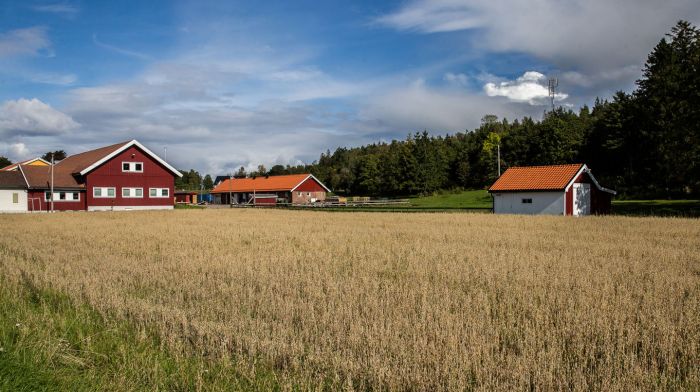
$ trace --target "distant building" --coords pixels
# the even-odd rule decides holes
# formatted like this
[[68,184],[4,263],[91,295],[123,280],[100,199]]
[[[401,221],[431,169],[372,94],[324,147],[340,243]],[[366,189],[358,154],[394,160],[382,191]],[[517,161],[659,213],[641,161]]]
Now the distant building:
[[175,190],[175,202],[185,204],[198,204],[198,198],[199,192],[195,191],[179,190]]
[[536,214],[569,215],[577,216],[595,214],[606,214],[610,212],[612,195],[615,195],[615,191],[600,186],[588,167],[584,164],[519,167],[509,168],[488,190],[493,198],[493,209],[496,214]]
[[12,164],[0,169],[0,171],[17,171],[20,165],[31,166],[50,166],[50,162],[47,161],[39,157]]
[[211,192],[214,198],[214,203],[229,204],[240,204],[273,205],[279,203],[304,204],[325,201],[327,192],[331,191],[312,174],[294,174],[292,175],[268,176],[261,176],[253,178],[230,178],[222,180]]
[[[172,209],[174,205],[174,176],[182,176],[179,172],[136,140],[132,140],[70,156],[54,165],[18,164],[16,170],[7,171],[2,173],[15,173],[15,177],[11,178],[4,174],[0,181],[0,193],[11,194],[13,211],[16,204],[23,205],[22,211],[50,211],[53,199],[53,209],[57,211],[100,210]],[[26,196],[24,202],[14,203],[17,183],[17,173],[21,174],[23,183],[21,188]],[[0,211],[8,210],[8,205],[2,201]]]

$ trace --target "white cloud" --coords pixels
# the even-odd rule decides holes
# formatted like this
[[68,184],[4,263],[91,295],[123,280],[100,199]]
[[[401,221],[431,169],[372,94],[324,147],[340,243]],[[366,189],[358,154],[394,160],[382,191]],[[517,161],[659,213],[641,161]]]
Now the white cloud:
[[37,99],[22,99],[6,101],[0,107],[0,135],[7,137],[19,135],[51,135],[76,129],[80,126],[72,118],[65,114],[52,108],[51,106]]
[[680,18],[696,23],[700,22],[700,8],[695,0],[670,0],[662,2],[655,0],[573,0],[569,1],[549,0],[524,1],[520,0],[414,0],[390,14],[380,17],[377,22],[396,29],[429,33],[472,30],[472,45],[488,52],[524,52],[552,62],[562,68],[576,68],[597,72],[625,67],[633,64],[639,66],[651,49]]
[[512,119],[517,117],[537,115],[541,111],[530,106],[502,101],[494,101],[484,96],[471,93],[467,91],[443,90],[415,83],[405,88],[397,88],[375,97],[365,106],[361,112],[362,119],[377,131],[392,132],[394,136],[403,137],[409,132],[427,129],[434,132],[457,132],[472,129],[479,126],[480,119],[486,114],[494,114],[502,118],[506,117]]
[[[506,81],[498,83],[486,83],[484,86],[484,92],[491,97],[505,97],[514,102],[520,102],[527,103],[531,105],[541,105],[546,104],[546,100],[549,99],[549,93],[548,86],[544,84],[548,81],[544,74],[534,71],[528,71],[514,81]],[[564,93],[555,93],[554,97],[556,101],[562,101],[569,96]]]
[[34,55],[38,54],[43,50],[49,50],[52,45],[46,33],[46,27],[37,26],[35,27],[13,30],[4,33],[0,33],[0,58],[22,55]]
[[10,150],[12,154],[16,157],[20,157],[21,158],[29,156],[30,152],[29,150],[24,143],[14,143],[10,145]]

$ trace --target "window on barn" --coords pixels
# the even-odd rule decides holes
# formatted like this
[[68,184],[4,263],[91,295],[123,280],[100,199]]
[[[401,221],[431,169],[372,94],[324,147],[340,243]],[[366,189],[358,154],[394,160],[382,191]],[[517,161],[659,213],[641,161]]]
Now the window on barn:
[[143,188],[122,188],[122,197],[125,198],[142,198],[143,196]]
[[115,188],[113,187],[97,187],[93,188],[93,197],[98,198],[114,198],[115,196]]
[[17,193],[13,193],[12,196],[12,200],[13,204],[18,204],[19,202],[19,194]]
[[141,162],[122,162],[122,172],[139,172],[137,173],[143,172],[143,163]]
[[523,198],[522,201],[522,203],[527,204],[532,204],[532,198]]
[[154,198],[167,198],[169,195],[169,189],[167,188],[150,188],[149,191],[149,197]]

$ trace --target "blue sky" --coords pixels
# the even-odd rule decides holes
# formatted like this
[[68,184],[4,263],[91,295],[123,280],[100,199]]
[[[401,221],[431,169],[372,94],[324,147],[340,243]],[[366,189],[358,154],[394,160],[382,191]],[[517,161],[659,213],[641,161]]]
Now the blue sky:
[[680,17],[698,24],[700,11],[694,1],[621,0],[614,2],[598,0],[506,0],[495,2],[484,0],[332,1],[224,1],[92,1],[34,2],[25,0],[5,2],[0,13],[0,154],[15,160],[38,155],[50,149],[66,149],[69,153],[135,138],[159,152],[168,147],[168,159],[181,168],[195,168],[205,173],[224,174],[240,166],[311,163],[323,150],[406,137],[409,132],[426,129],[437,135],[476,128],[485,113],[511,119],[528,115],[540,118],[546,106],[546,78],[559,78],[558,104],[576,108],[619,90],[631,91],[649,51]]

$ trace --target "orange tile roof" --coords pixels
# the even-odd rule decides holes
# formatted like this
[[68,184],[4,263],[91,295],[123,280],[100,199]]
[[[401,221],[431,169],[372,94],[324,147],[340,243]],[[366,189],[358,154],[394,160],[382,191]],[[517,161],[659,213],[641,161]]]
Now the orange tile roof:
[[512,167],[506,170],[496,182],[489,188],[489,192],[525,191],[536,190],[564,190],[584,164],[567,164],[565,165],[533,166],[527,167]]
[[248,178],[241,178],[227,179],[223,181],[210,192],[213,193],[244,192],[286,191],[290,191],[307,178],[311,174],[295,174],[291,175],[285,175],[264,177]]

